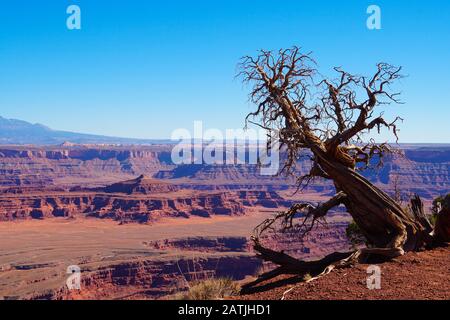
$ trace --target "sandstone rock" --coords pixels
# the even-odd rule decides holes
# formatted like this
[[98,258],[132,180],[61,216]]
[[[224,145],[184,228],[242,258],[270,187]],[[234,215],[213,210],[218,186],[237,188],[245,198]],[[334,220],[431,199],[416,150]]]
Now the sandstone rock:
[[161,180],[153,179],[149,178],[144,175],[138,176],[138,178],[126,181],[113,184],[108,186],[104,188],[104,191],[108,193],[115,193],[138,194],[145,194],[160,193],[173,192],[179,190],[176,186],[167,182]]

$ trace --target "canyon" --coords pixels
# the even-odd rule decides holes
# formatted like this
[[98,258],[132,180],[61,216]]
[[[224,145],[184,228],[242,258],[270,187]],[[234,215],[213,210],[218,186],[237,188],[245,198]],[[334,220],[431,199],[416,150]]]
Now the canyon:
[[243,215],[253,207],[271,208],[287,207],[291,202],[284,199],[274,191],[258,191],[246,190],[221,192],[213,191],[181,190],[174,185],[141,175],[135,179],[120,182],[100,188],[84,188],[78,187],[65,191],[60,191],[36,189],[28,189],[25,194],[19,189],[9,188],[0,193],[0,221],[8,221],[20,219],[40,219],[56,217],[74,218],[81,215],[85,217],[108,218],[122,223],[131,222],[150,223],[164,217],[173,217],[188,218],[192,216],[210,217],[214,215]]
[[[15,187],[50,186],[61,188],[68,188],[80,186],[100,187],[144,175],[162,180],[167,180],[184,188],[210,190],[225,189],[283,190],[295,188],[295,180],[280,176],[262,176],[257,165],[249,165],[243,164],[225,165],[188,164],[176,165],[171,162],[171,145],[128,146],[84,145],[63,144],[59,146],[36,147],[32,146],[0,146],[0,184],[2,188]],[[450,145],[400,145],[404,155],[387,156],[381,169],[365,170],[364,175],[388,191],[392,191],[394,182],[401,186],[405,193],[417,193],[428,199],[447,191],[450,183]],[[313,192],[332,191],[332,186],[321,181],[317,181],[310,187]],[[308,170],[308,160],[298,162],[298,171],[303,172]]]
[[[249,240],[253,228],[263,220],[299,201],[322,202],[334,192],[333,186],[323,181],[316,181],[302,192],[296,193],[295,179],[283,176],[261,176],[258,166],[245,164],[225,165],[189,164],[175,165],[171,160],[171,144],[138,145],[81,145],[65,143],[57,146],[0,146],[0,293],[0,299],[163,299],[181,290],[185,290],[192,282],[213,277],[227,277],[240,281],[244,280],[271,266],[261,262],[252,252]],[[406,206],[406,199],[413,193],[420,194],[428,210],[433,198],[450,191],[450,147],[446,145],[402,145],[403,155],[386,157],[383,168],[364,171],[364,175],[388,193],[399,195]],[[346,227],[351,220],[341,209],[330,212],[326,225],[320,225],[307,237],[301,240],[289,233],[282,237],[270,234],[262,240],[268,246],[303,259],[313,259],[334,251],[348,250],[351,246],[345,234]],[[81,273],[81,290],[69,290],[66,284],[68,266],[79,266]],[[307,161],[299,161],[297,171],[308,171]]]

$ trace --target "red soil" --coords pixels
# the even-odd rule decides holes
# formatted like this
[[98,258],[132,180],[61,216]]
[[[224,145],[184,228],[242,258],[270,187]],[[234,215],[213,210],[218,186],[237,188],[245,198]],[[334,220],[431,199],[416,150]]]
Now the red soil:
[[[252,294],[242,296],[241,299],[251,299],[274,300],[281,299],[283,293],[292,288],[294,289],[285,294],[285,300],[348,300],[352,299],[363,300],[392,300],[403,299],[426,300],[433,299],[450,300],[450,247],[446,247],[423,252],[409,253],[390,262],[378,264],[381,269],[381,289],[367,289],[367,277],[371,275],[366,272],[369,265],[362,264],[349,268],[334,270],[329,274],[323,277],[307,283],[284,284],[278,287]],[[279,281],[286,282],[293,278],[285,275],[269,281],[271,285]]]

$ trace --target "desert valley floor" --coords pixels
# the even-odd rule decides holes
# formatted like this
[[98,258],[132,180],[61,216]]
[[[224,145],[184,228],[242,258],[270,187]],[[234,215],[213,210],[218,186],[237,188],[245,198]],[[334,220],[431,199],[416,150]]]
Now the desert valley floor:
[[[218,271],[229,276],[241,272],[241,278],[257,270],[260,263],[244,250],[245,246],[239,239],[246,238],[253,227],[268,213],[236,218],[224,217],[208,219],[194,218],[181,222],[175,219],[169,219],[153,226],[136,224],[119,225],[113,221],[88,219],[64,220],[23,221],[0,224],[0,241],[2,245],[2,253],[0,257],[0,292],[4,298],[43,298],[47,295],[56,298],[63,298],[70,294],[64,287],[67,276],[66,270],[69,265],[78,265],[83,269],[82,277],[95,283],[83,282],[88,289],[79,292],[87,298],[124,298],[131,295],[137,295],[143,297],[156,297],[186,285],[185,278],[204,276],[204,273]],[[205,240],[206,247],[201,246],[201,238],[219,241],[215,245],[229,241],[230,247],[221,252]],[[165,239],[171,239],[174,235],[185,238],[184,242],[167,247],[158,248],[158,240],[163,244]],[[239,261],[239,271],[234,266]],[[237,240],[233,249],[233,239]],[[191,238],[190,244],[186,238]]]

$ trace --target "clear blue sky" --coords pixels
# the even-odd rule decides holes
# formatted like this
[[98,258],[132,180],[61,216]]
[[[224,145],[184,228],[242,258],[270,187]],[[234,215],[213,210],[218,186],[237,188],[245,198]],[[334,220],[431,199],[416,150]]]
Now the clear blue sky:
[[[319,1],[208,0],[159,1],[47,0],[2,1],[0,8],[0,115],[45,124],[56,129],[128,137],[151,138],[167,138],[175,128],[191,128],[194,120],[203,120],[206,128],[242,128],[245,114],[252,109],[247,100],[247,90],[234,76],[239,58],[261,48],[274,49],[298,45],[312,52],[324,74],[333,66],[338,65],[356,73],[370,73],[378,60],[404,66],[409,77],[401,82],[404,104],[396,110],[406,120],[401,126],[401,142],[450,142],[450,1],[367,1],[363,0]],[[82,12],[82,30],[69,31],[66,27],[66,7],[71,4],[80,5]],[[380,5],[382,12],[382,30],[371,31],[366,28],[366,7],[371,4]]]

